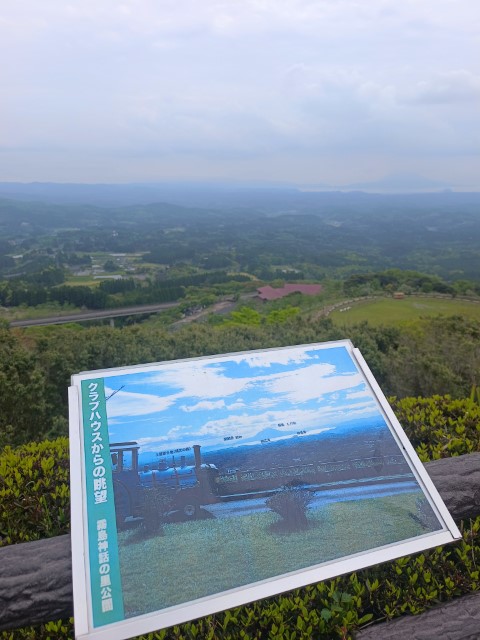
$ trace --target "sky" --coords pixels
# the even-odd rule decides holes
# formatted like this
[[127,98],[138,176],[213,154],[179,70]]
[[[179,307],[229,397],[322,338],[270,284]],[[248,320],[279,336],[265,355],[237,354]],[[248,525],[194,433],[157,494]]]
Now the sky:
[[114,182],[211,181],[234,181],[337,185],[373,180],[392,173],[413,173],[459,186],[480,186],[480,4],[474,0],[181,0],[14,0],[0,5],[0,181]]
[[105,391],[110,442],[138,441],[142,452],[167,450],[200,444],[204,447],[230,446],[234,444],[259,444],[266,429],[274,429],[277,433],[270,435],[271,441],[289,438],[305,431],[307,435],[314,435],[358,419],[383,423],[376,401],[344,345],[323,348],[309,346],[284,349],[163,364],[105,378]]

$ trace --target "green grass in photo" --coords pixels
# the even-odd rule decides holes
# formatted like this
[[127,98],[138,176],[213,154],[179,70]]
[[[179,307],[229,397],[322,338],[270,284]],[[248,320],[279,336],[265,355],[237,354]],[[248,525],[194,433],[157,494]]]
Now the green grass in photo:
[[165,525],[163,535],[141,540],[136,531],[122,532],[119,537],[120,559],[126,616],[131,617],[266,579],[424,534],[425,530],[410,514],[416,514],[415,500],[422,494],[414,493],[350,502],[335,503],[309,512],[309,529],[287,534],[273,533],[271,527],[279,517],[270,511],[246,516]]

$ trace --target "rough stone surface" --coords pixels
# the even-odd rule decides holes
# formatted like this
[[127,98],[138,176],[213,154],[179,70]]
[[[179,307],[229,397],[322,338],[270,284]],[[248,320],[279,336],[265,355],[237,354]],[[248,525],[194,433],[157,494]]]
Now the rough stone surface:
[[425,466],[428,473],[454,519],[458,520],[480,516],[480,452],[471,454],[429,462]]
[[72,579],[70,535],[64,535],[59,537],[4,547],[0,549],[0,630],[12,629],[16,627],[69,617],[73,615]]
[[355,640],[480,640],[480,593],[475,593],[434,608],[417,616],[407,616],[385,623],[374,625],[356,634]]
[[[433,608],[419,616],[406,616],[384,623],[374,625],[356,635],[356,640],[480,640],[480,593],[469,595]],[[473,518],[480,515],[480,452],[467,455],[429,462],[425,467],[451,514],[457,521],[468,518]]]
[[[66,535],[54,538],[0,548],[0,630],[4,630],[69,617],[73,614],[71,554],[70,536]],[[404,618],[374,626],[357,637],[361,640],[387,638],[391,640],[406,638],[411,640],[444,639],[448,640],[480,638],[480,594],[463,598],[425,613],[418,617]],[[429,462],[425,467],[455,520],[480,515],[480,453]],[[425,631],[434,630],[431,635],[414,635],[413,630],[405,631],[403,625],[413,624],[412,629],[423,629],[423,620],[429,620],[425,624]],[[464,628],[466,635],[455,635],[455,628]],[[404,635],[394,635],[397,624]],[[470,622],[477,627],[477,631],[468,631]],[[448,606],[448,614],[442,613]]]

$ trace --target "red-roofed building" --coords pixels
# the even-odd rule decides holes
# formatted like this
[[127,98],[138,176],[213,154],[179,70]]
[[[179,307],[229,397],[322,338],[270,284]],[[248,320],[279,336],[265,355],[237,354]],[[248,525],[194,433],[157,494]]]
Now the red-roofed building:
[[318,295],[322,290],[322,285],[308,284],[286,284],[284,287],[276,288],[269,286],[262,287],[257,290],[259,298],[265,301],[280,299],[292,293],[301,293],[307,295]]

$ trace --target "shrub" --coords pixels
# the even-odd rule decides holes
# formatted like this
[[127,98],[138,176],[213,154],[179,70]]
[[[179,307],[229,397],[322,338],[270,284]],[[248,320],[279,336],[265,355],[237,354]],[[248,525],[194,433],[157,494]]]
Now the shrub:
[[280,529],[287,531],[293,531],[307,527],[308,523],[307,518],[307,511],[309,503],[312,501],[313,497],[310,491],[300,484],[292,483],[284,486],[266,501],[266,506],[277,514],[281,516],[282,520]]
[[[463,539],[456,543],[317,584],[143,636],[147,640],[188,640],[192,639],[233,640],[250,640],[294,638],[298,640],[346,640],[351,638],[354,630],[372,621],[395,617],[405,613],[417,614],[437,603],[480,589],[480,572],[478,568],[480,553],[480,517],[460,524]],[[1,545],[55,535],[68,531],[68,451],[66,438],[52,442],[27,445],[14,450],[7,447],[0,455]],[[392,401],[394,409],[423,461],[480,450],[480,406],[473,399],[454,400],[448,396],[435,396],[431,398],[408,398]],[[52,622],[36,627],[0,633],[0,640],[57,640],[73,637],[72,620]],[[429,510],[419,501],[415,516],[428,525]],[[302,488],[297,485],[277,494],[301,495]],[[304,515],[308,507],[308,501],[304,506]]]
[[60,535],[69,531],[70,519],[69,462],[67,437],[55,440],[24,445],[15,449],[7,447],[0,453],[0,546]]
[[[260,640],[267,638],[274,640],[296,639],[294,640],[351,640],[355,630],[373,621],[393,618],[406,613],[417,614],[438,603],[480,589],[480,576],[477,564],[480,551],[480,517],[462,525],[463,539],[454,544],[436,548],[414,556],[401,558],[392,562],[299,589],[271,598],[262,600],[139,637],[143,640]],[[38,627],[0,633],[0,640],[63,640],[73,637],[72,621],[48,623]]]
[[142,507],[143,527],[146,534],[153,535],[160,535],[163,530],[163,525],[166,520],[166,516],[171,504],[171,500],[161,487],[152,487],[142,492]]
[[447,395],[441,396],[436,395],[429,398],[406,398],[399,400],[395,398],[390,399],[394,411],[422,462],[480,451],[480,405],[474,398],[460,399],[454,399]]

